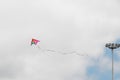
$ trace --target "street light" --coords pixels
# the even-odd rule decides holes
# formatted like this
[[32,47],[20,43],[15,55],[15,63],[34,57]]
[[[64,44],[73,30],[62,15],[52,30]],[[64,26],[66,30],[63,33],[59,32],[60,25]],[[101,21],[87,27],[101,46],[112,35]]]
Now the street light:
[[112,52],[112,80],[114,80],[114,61],[113,60],[114,60],[113,51],[113,50],[119,48],[120,46],[120,44],[112,43],[108,43],[104,46],[106,47],[110,49],[111,49]]

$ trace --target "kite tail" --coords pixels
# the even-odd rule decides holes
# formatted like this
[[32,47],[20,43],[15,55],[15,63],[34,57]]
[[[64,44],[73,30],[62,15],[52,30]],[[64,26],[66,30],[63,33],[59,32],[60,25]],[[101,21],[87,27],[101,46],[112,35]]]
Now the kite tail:
[[37,44],[38,49],[43,51],[46,52],[44,51],[51,52],[57,52],[57,51],[49,49],[43,49],[38,45]]
[[37,44],[38,49],[44,52],[50,52],[55,53],[59,53],[63,55],[76,54],[74,55],[83,56],[87,56],[89,55],[82,53],[84,54],[79,53],[75,51],[67,52],[63,52],[50,49],[43,49],[38,45]]
[[39,45],[37,45],[38,49],[41,49]]
[[80,56],[88,56],[88,55],[84,53],[80,53],[75,51],[71,51],[71,52],[65,54],[74,54]]
[[83,52],[82,53],[78,52],[75,52],[76,55],[83,56],[88,56],[88,54],[84,51],[81,49],[79,49]]
[[47,49],[46,50],[47,51],[52,52],[56,52],[58,51]]
[[42,48],[38,45],[37,46],[37,47],[40,51],[45,52],[46,50]]

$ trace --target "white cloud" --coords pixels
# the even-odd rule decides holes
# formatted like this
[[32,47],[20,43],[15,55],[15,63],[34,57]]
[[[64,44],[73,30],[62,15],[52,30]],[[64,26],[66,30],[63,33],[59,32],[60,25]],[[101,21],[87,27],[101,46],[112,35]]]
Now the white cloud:
[[[81,1],[75,0],[76,1],[69,0],[71,1],[65,0],[51,0],[53,1],[47,0],[42,1],[36,0],[22,1],[17,1],[11,0],[13,1],[4,0],[6,1],[0,1],[0,7],[1,5],[0,12],[1,16],[0,33],[1,39],[0,46],[1,52],[0,50],[1,60],[1,66],[0,71],[1,70],[5,71],[2,73],[6,73],[6,71],[6,70],[12,74],[13,74],[15,80],[37,80],[41,79],[48,80],[50,79],[55,80],[62,80],[69,79],[71,76],[71,80],[81,79],[82,80],[86,80],[86,68],[93,63],[90,59],[93,58],[97,59],[103,51],[104,43],[113,41],[119,37],[119,30],[120,22],[119,24],[120,19],[119,12],[120,14],[119,7],[119,3],[115,0],[96,0],[89,1],[87,0],[79,0]],[[89,57],[82,57],[74,55],[61,55],[57,53],[53,54],[53,53],[42,52],[38,49],[34,47],[29,46],[29,42],[32,37],[34,37],[41,40],[40,45],[40,47],[44,48],[53,49],[60,51],[62,50],[71,51],[77,51],[81,53],[83,52],[89,55]],[[110,62],[106,59],[105,60],[106,62],[100,64],[102,64],[109,63]],[[5,75],[6,78],[8,76],[12,76],[8,74]],[[11,63],[7,68],[6,65],[10,63]],[[14,67],[15,71],[13,69]],[[48,55],[51,54],[53,55]]]

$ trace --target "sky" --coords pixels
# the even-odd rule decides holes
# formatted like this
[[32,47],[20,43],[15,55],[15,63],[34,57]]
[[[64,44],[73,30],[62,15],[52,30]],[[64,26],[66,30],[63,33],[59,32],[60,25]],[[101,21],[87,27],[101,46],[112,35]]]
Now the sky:
[[[111,80],[111,52],[109,49],[105,48],[105,44],[111,42],[119,43],[120,39],[120,11],[120,0],[0,0],[0,37],[1,35],[0,42],[0,80]],[[69,53],[74,50],[80,54],[89,55],[87,56],[79,56],[75,54],[70,54],[64,55],[58,52],[54,52],[43,51],[36,46],[30,46],[30,42],[32,38],[36,38],[36,39],[40,40],[39,47],[43,49],[48,49],[65,52]],[[116,49],[114,57],[114,74],[115,80],[120,80],[120,68],[119,70],[120,64],[120,49]]]

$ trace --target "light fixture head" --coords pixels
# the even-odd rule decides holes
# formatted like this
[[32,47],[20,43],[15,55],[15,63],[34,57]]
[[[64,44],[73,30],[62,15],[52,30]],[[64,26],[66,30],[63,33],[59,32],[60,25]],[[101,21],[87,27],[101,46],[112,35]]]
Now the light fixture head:
[[120,47],[120,44],[114,43],[108,43],[104,46],[110,49],[116,49]]

